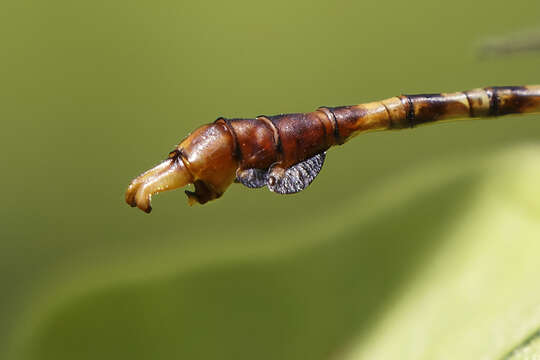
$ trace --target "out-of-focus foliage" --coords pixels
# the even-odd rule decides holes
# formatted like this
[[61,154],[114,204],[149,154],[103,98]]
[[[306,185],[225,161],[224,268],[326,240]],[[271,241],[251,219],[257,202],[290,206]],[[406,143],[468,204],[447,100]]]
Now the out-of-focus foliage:
[[478,61],[475,46],[479,40],[537,24],[540,3],[527,0],[503,1],[309,1],[234,2],[184,1],[53,1],[9,0],[0,3],[0,158],[3,195],[0,213],[0,359],[145,359],[168,358],[205,359],[255,359],[456,358],[490,358],[535,348],[525,340],[540,327],[540,288],[536,282],[540,213],[539,206],[540,117],[534,115],[422,127],[416,130],[367,134],[329,152],[323,171],[309,189],[297,195],[284,197],[235,185],[220,200],[190,209],[181,190],[158,196],[151,216],[125,206],[122,195],[129,180],[164,157],[190,130],[219,116],[234,117],[314,110],[317,106],[354,104],[404,93],[462,90],[479,86],[540,83],[537,55],[531,54]]
[[[406,283],[398,297],[393,299],[379,322],[347,359],[387,359],[391,358],[412,359],[496,359],[507,353],[540,327],[540,288],[537,284],[538,265],[535,259],[540,247],[540,189],[537,185],[540,178],[540,147],[530,151],[515,151],[490,163],[489,169],[483,170],[474,193],[464,211],[455,215],[453,226],[437,235],[440,245],[413,278]],[[540,354],[534,347],[529,347],[529,354]]]
[[[33,336],[29,339],[31,359],[76,358],[80,359],[113,358],[148,359],[152,358],[249,359],[317,359],[334,358],[357,359],[389,358],[414,359],[498,358],[540,325],[540,289],[537,285],[540,221],[540,147],[516,150],[487,160],[427,168],[377,185],[373,190],[382,196],[357,196],[339,210],[339,214],[319,214],[315,220],[320,224],[330,220],[339,225],[339,229],[314,225],[305,244],[288,244],[276,249],[252,249],[251,254],[214,254],[215,261],[204,261],[171,275],[103,287],[71,298],[41,318]],[[295,239],[307,235],[303,228],[284,233],[278,229],[263,233],[257,240],[267,242],[276,236]]]
[[540,354],[540,335],[537,331],[537,333],[533,334],[530,338],[526,339],[523,344],[520,345],[509,353],[507,357],[508,360],[528,360],[533,359]]

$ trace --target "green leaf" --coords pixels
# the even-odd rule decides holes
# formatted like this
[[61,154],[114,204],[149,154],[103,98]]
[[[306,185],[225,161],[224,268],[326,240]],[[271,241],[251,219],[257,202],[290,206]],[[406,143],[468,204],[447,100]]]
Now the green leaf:
[[[31,318],[27,325],[26,357],[30,359],[145,359],[168,358],[203,359],[434,359],[494,359],[510,354],[521,359],[526,351],[512,352],[540,327],[540,287],[538,283],[540,238],[540,148],[518,148],[483,161],[472,158],[466,163],[445,163],[414,170],[408,175],[396,176],[374,187],[373,191],[292,230],[270,226],[249,246],[237,247],[223,253],[212,253],[211,249],[202,247],[200,255],[193,265],[156,278],[134,281],[116,280],[111,284],[71,296]],[[526,356],[539,355],[535,340],[527,343]],[[268,245],[275,236],[288,240]]]

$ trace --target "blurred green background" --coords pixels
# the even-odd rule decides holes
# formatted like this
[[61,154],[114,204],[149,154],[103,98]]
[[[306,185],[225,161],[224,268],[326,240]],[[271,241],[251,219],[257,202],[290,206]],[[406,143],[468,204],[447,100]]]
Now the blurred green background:
[[129,180],[158,162],[195,127],[218,118],[310,111],[319,106],[356,104],[406,93],[455,91],[484,86],[540,83],[539,53],[480,59],[476,50],[484,39],[539,25],[540,2],[531,0],[377,1],[122,1],[48,1],[4,0],[0,5],[0,106],[3,203],[0,210],[0,359],[286,359],[493,358],[534,353],[534,349],[522,350],[540,326],[540,286],[538,282],[540,239],[540,119],[538,115],[456,123],[365,135],[329,152],[325,166],[313,185],[300,194],[286,197],[233,185],[219,201],[189,208],[182,190],[157,196],[150,216],[125,205],[123,195]]

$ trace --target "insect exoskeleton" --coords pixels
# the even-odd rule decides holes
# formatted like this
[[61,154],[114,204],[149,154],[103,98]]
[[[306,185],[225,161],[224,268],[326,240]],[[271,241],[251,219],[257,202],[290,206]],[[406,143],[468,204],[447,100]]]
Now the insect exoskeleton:
[[332,146],[343,144],[356,135],[369,131],[411,128],[418,125],[453,119],[503,116],[509,114],[540,112],[540,85],[526,86],[489,87],[462,92],[412,95],[403,95],[379,101],[350,106],[333,107],[322,107],[313,112],[262,116],[252,119],[218,119],[212,123],[201,126],[188,136],[170,153],[168,158],[132,181],[126,192],[126,202],[132,206],[136,206],[146,212],[151,212],[151,195],[194,183],[195,192],[186,191],[190,204],[203,203],[219,198],[233,182],[239,182],[249,188],[258,188],[266,186],[273,192],[281,194],[292,194],[302,191],[312,183],[321,170],[326,156],[326,150]]

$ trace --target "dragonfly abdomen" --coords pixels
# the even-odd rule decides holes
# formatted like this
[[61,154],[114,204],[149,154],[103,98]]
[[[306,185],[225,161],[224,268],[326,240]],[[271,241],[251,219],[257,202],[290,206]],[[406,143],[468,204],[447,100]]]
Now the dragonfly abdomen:
[[540,86],[508,86],[506,87],[490,87],[461,92],[411,95],[403,95],[379,101],[358,105],[327,108],[330,113],[336,118],[339,138],[345,141],[354,136],[367,131],[410,128],[418,125],[453,119],[466,118],[489,117],[540,111]]
[[126,202],[147,212],[151,210],[150,199],[153,194],[181,187],[189,183],[195,184],[195,192],[186,191],[190,203],[204,203],[219,198],[234,180],[250,188],[268,187],[271,191],[282,194],[292,194],[303,190],[313,181],[323,166],[327,149],[334,145],[342,144],[354,136],[367,131],[411,128],[419,125],[454,119],[492,117],[512,114],[540,112],[540,85],[523,86],[491,87],[461,92],[412,95],[403,95],[382,100],[358,105],[335,107],[322,107],[313,112],[262,116],[252,119],[226,119],[220,118],[213,123],[201,126],[181,142],[162,163],[142,174],[131,182],[126,193]]
[[234,136],[237,145],[236,149],[239,168],[244,169],[254,168],[265,169],[274,164],[278,164],[285,168],[290,166],[324,151],[336,143],[334,132],[334,124],[324,113],[317,111],[309,113],[298,113],[269,116],[261,115],[254,119],[234,119],[228,120],[220,118],[215,122],[225,124]]

